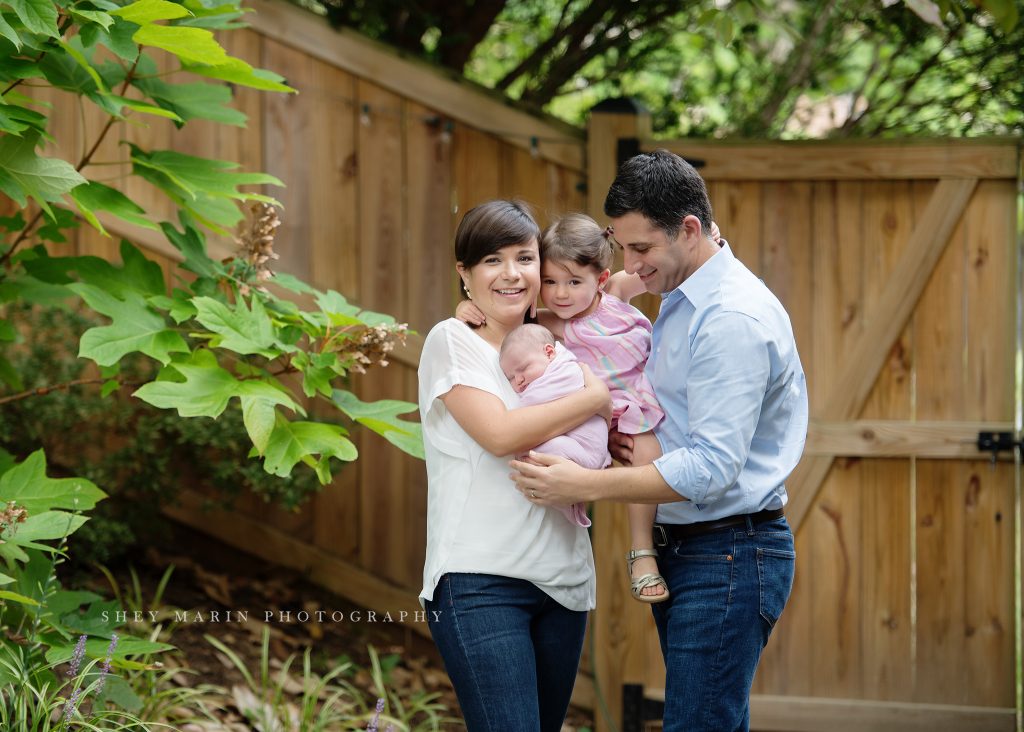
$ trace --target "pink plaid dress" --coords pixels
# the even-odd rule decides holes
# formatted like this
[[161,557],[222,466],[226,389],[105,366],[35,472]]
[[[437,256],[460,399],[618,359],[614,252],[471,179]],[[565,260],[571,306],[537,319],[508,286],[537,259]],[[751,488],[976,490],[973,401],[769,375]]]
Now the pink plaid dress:
[[611,393],[613,408],[612,427],[625,434],[638,434],[652,430],[665,416],[644,373],[644,367],[651,348],[651,323],[638,309],[609,294],[603,294],[597,309],[589,315],[565,321],[563,343],[575,356],[605,382]]

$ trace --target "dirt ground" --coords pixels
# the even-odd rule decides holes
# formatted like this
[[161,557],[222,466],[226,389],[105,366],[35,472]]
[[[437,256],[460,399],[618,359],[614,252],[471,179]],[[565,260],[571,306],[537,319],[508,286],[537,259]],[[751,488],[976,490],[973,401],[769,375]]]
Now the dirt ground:
[[[457,701],[432,641],[396,622],[369,621],[367,610],[304,580],[301,574],[244,553],[186,527],[174,523],[166,538],[138,553],[131,563],[109,568],[122,587],[130,585],[130,565],[139,576],[141,603],[121,601],[126,611],[141,609],[140,622],[129,628],[134,635],[145,636],[152,627],[152,613],[166,625],[174,625],[170,642],[180,650],[179,662],[197,672],[196,681],[230,689],[244,684],[242,676],[203,635],[215,637],[244,659],[252,674],[257,672],[263,628],[269,629],[271,657],[281,661],[296,653],[300,658],[296,667],[301,672],[301,653],[311,647],[313,667],[322,673],[349,658],[360,670],[348,679],[365,691],[371,704],[376,694],[368,669],[370,662],[367,646],[372,646],[388,667],[388,685],[391,690],[438,692],[451,717],[459,717]],[[590,712],[571,709],[562,732],[574,732],[594,727]],[[110,582],[98,572],[84,580],[88,586],[110,597]],[[240,714],[226,708],[224,729],[247,729]],[[153,602],[161,576],[170,565],[175,566],[160,603]],[[461,723],[451,723],[443,729],[465,729]]]

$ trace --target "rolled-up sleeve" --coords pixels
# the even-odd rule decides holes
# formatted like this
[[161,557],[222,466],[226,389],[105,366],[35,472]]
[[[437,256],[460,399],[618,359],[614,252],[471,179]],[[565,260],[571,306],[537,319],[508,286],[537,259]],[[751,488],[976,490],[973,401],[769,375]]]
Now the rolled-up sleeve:
[[770,337],[758,321],[743,313],[727,311],[712,315],[698,330],[690,347],[691,354],[685,385],[689,416],[689,446],[671,450],[653,463],[669,486],[683,497],[697,504],[711,504],[720,499],[737,479],[747,460],[771,373],[769,346]]

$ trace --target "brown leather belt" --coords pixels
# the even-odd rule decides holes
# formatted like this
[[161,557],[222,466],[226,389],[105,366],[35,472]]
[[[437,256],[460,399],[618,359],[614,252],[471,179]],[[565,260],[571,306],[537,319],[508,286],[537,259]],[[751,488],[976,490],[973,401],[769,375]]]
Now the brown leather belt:
[[654,546],[659,547],[667,546],[670,540],[680,540],[718,531],[746,526],[748,518],[752,524],[757,524],[778,519],[784,516],[784,510],[780,508],[761,511],[749,514],[738,515],[717,520],[687,524],[654,524],[653,531]]

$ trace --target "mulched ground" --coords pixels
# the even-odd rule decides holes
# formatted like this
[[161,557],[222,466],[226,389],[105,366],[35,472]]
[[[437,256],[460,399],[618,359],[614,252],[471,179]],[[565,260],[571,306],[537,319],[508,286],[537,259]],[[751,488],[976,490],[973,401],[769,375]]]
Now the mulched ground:
[[[395,622],[368,622],[367,610],[304,580],[301,574],[243,553],[204,534],[175,524],[169,537],[137,554],[132,564],[139,577],[144,610],[157,612],[160,619],[174,621],[174,610],[185,611],[186,622],[176,623],[170,641],[181,651],[178,662],[199,673],[188,684],[211,683],[229,690],[244,686],[242,675],[203,637],[208,634],[228,646],[244,660],[251,673],[257,673],[263,629],[269,628],[271,657],[280,662],[311,647],[314,668],[322,673],[347,657],[361,669],[349,680],[365,691],[371,703],[374,696],[367,645],[394,664],[388,673],[388,685],[391,690],[438,692],[452,717],[458,717],[458,704],[437,652],[430,640]],[[572,709],[562,732],[574,732],[594,727],[590,713]],[[223,711],[224,730],[248,731],[239,712],[229,704]],[[158,582],[169,564],[175,567],[160,605],[153,604]],[[87,585],[109,597],[109,582],[98,572],[84,580]],[[127,565],[110,568],[116,578],[125,585],[131,581]],[[147,635],[151,625],[147,619],[130,630],[137,636]],[[450,724],[445,729],[464,729],[463,724]],[[301,679],[301,657],[295,666]],[[245,620],[239,611],[249,611]]]

